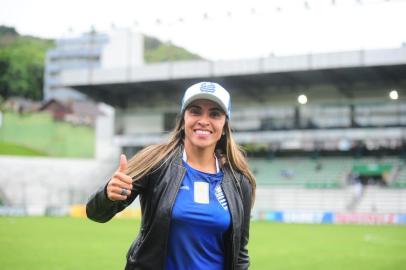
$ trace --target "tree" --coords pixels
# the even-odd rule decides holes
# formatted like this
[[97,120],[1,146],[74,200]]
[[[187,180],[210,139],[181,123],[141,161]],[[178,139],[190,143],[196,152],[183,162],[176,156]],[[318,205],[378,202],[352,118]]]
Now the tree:
[[44,62],[46,50],[52,47],[54,43],[52,40],[41,39],[28,36],[21,36],[16,32],[14,28],[5,26],[0,26],[0,94],[3,98],[7,98],[11,96],[20,96],[38,100],[42,98],[43,86]]

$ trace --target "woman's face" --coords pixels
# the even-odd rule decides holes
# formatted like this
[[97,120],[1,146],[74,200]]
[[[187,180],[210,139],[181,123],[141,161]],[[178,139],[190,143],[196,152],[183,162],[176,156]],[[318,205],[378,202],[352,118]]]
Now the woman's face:
[[185,146],[189,146],[201,148],[212,148],[214,152],[216,144],[221,138],[226,119],[226,116],[222,109],[214,102],[207,100],[196,100],[187,107],[184,114]]

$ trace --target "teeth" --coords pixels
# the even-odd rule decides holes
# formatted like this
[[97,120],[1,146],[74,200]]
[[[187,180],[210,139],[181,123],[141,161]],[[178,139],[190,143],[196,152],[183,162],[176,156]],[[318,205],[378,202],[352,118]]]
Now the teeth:
[[210,134],[210,132],[205,130],[196,130],[195,132],[198,134],[204,134],[205,135]]

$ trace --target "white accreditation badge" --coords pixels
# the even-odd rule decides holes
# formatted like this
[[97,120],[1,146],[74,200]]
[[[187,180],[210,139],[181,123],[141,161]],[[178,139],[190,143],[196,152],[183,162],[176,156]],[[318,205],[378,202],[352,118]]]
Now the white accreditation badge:
[[205,182],[194,182],[194,201],[197,203],[205,204],[209,204],[209,183]]

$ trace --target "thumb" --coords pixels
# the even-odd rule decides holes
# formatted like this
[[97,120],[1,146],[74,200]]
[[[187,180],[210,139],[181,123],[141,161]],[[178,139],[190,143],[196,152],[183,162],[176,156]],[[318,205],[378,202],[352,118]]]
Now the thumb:
[[121,172],[125,172],[127,168],[127,160],[125,154],[121,154],[120,157],[120,161],[118,171]]

